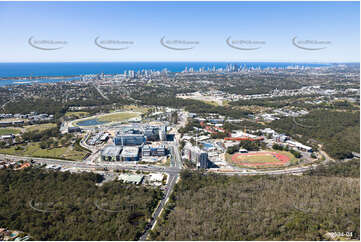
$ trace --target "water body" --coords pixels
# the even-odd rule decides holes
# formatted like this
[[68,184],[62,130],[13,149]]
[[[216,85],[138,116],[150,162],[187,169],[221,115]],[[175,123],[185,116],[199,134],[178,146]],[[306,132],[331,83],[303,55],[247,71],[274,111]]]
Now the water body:
[[96,118],[93,119],[90,119],[82,121],[77,122],[76,125],[81,126],[94,126],[104,124],[108,122],[104,122],[100,121]]
[[[146,70],[161,71],[165,69],[171,72],[180,72],[187,68],[192,68],[197,72],[201,67],[206,69],[215,67],[216,69],[220,68],[224,68],[229,64],[237,65],[238,67],[257,68],[265,69],[263,68],[274,67],[283,68],[291,66],[319,67],[329,65],[327,64],[306,63],[256,62],[175,62],[72,62],[60,62],[58,63],[0,63],[0,77],[7,78],[0,81],[0,86],[37,83],[47,83],[65,81],[78,80],[80,75],[94,74],[98,74],[102,73],[107,74],[122,74],[126,71],[132,70],[136,71]],[[33,77],[33,80],[14,80],[14,77]],[[55,77],[64,76],[64,78],[37,78],[35,77]],[[76,77],[69,77],[71,76],[78,76]]]
[[0,80],[0,86],[15,85],[23,85],[39,83],[52,83],[66,81],[71,81],[80,80],[80,77],[70,77],[68,78],[57,78],[51,79],[47,78],[41,79],[37,79],[27,80],[29,79],[23,80],[16,80],[12,79]]

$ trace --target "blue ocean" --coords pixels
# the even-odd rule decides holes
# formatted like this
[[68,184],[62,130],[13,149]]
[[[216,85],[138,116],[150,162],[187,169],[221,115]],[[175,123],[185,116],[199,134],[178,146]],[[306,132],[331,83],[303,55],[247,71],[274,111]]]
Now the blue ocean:
[[31,82],[54,82],[72,80],[76,80],[77,77],[53,79],[35,79],[40,76],[44,77],[75,76],[90,74],[97,74],[101,73],[108,74],[123,74],[125,71],[132,70],[136,71],[141,70],[150,70],[159,71],[166,69],[171,72],[180,72],[187,68],[192,68],[197,71],[201,68],[225,68],[228,64],[232,64],[249,68],[259,68],[263,69],[269,67],[280,67],[295,66],[316,67],[325,65],[327,64],[301,63],[287,63],[265,62],[72,62],[60,62],[58,63],[0,63],[0,78],[4,79],[0,81],[0,86],[15,84],[25,84],[30,82],[27,80],[14,80],[13,77],[27,77],[32,76],[33,78]]

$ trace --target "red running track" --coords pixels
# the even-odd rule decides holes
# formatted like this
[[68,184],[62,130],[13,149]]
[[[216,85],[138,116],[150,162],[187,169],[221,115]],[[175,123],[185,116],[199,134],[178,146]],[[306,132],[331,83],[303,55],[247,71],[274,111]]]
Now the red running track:
[[[244,154],[239,153],[232,156],[232,161],[244,166],[255,166],[274,165],[283,165],[289,162],[290,158],[285,155],[279,153],[273,152],[258,152],[256,153],[242,153]],[[245,162],[245,163],[237,161],[237,157],[240,156],[252,156],[255,155],[271,155],[275,157],[275,158],[279,160],[279,162],[272,162],[254,163],[249,163]]]

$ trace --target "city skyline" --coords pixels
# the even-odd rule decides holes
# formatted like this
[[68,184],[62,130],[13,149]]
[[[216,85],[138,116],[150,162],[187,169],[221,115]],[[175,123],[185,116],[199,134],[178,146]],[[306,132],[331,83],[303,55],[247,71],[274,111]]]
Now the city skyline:
[[182,2],[58,2],[54,3],[44,2],[0,2],[0,26],[8,38],[0,40],[1,57],[0,62],[160,62],[289,62],[324,63],[359,62],[359,28],[359,2]]
[[360,173],[360,1],[252,1],[138,1],[96,0],[76,1],[22,0],[13,2],[0,0],[0,89],[0,241],[360,241]]

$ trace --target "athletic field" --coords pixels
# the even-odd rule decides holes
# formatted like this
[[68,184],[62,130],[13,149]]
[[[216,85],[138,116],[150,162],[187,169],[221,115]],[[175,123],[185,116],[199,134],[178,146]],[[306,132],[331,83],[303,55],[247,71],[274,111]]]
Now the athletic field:
[[286,165],[290,162],[291,158],[285,154],[280,153],[278,152],[267,151],[263,152],[243,153],[239,153],[235,154],[231,157],[232,163],[233,163],[240,166],[253,167],[263,167],[278,166],[282,166]]

